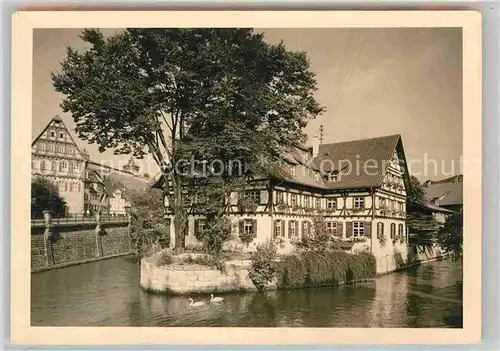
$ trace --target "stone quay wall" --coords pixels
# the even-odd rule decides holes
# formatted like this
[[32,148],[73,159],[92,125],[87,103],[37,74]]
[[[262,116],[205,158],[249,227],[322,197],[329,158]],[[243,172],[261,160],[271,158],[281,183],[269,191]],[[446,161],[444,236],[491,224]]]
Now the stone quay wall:
[[130,234],[130,218],[118,218],[114,219],[102,218],[98,215],[94,218],[88,218],[83,222],[69,220],[65,221],[52,221],[50,214],[45,214],[44,221],[33,221],[31,228],[31,273],[36,272],[115,257],[133,253]]

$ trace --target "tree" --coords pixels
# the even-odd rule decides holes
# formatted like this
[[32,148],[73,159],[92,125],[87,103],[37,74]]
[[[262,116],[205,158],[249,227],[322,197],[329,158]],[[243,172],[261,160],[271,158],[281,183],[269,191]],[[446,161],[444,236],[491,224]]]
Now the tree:
[[307,251],[324,252],[333,249],[339,249],[340,247],[338,242],[327,229],[325,217],[321,215],[318,215],[313,217],[309,235],[302,235],[300,239],[294,243],[296,247],[302,250]]
[[[80,138],[99,145],[99,150],[113,149],[116,154],[132,154],[139,159],[149,153],[163,172],[164,192],[174,216],[176,249],[180,252],[187,225],[188,189],[195,185],[197,189],[208,188],[207,193],[217,209],[209,213],[209,220],[216,221],[221,218],[229,192],[241,187],[244,181],[265,170],[274,157],[305,139],[302,128],[323,109],[314,98],[316,82],[304,52],[288,52],[283,44],[271,45],[264,42],[262,34],[256,34],[250,29],[127,29],[107,38],[97,30],[83,30],[81,38],[92,46],[82,53],[68,47],[66,59],[62,62],[60,72],[52,74],[54,88],[65,96],[61,105],[63,110],[71,113],[77,125],[76,132]],[[231,159],[245,165],[245,173],[236,175],[225,168],[223,173],[211,171],[200,177],[199,170],[186,172],[186,167],[179,167],[188,157],[207,161],[220,160],[226,168]]]
[[410,209],[420,208],[421,205],[427,202],[425,195],[425,187],[421,185],[419,180],[416,176],[410,175],[411,186],[411,190],[407,196],[406,203],[407,209],[412,210]]
[[49,180],[45,178],[37,177],[32,180],[31,187],[31,213],[33,217],[39,217],[43,216],[43,211],[47,210],[57,215],[63,215],[66,213],[67,207],[65,200],[60,195],[57,186]]
[[448,216],[443,227],[439,231],[437,237],[437,241],[440,247],[446,252],[450,254],[452,258],[456,261],[462,257],[463,235],[463,217],[462,213],[452,214],[453,215]]
[[157,189],[149,189],[145,191],[132,191],[129,195],[131,206],[131,231],[132,241],[137,255],[140,259],[158,250],[169,246],[170,238],[166,229],[166,223],[164,218],[163,195],[162,191]]

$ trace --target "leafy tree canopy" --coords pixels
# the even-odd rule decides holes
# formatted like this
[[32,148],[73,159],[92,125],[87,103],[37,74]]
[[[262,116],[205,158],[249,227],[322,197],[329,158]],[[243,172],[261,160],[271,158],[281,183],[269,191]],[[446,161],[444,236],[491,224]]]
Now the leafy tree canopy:
[[445,224],[440,230],[437,236],[437,241],[440,246],[445,252],[449,253],[454,260],[458,260],[462,257],[463,235],[463,217],[462,213],[458,213],[452,215],[447,218]]
[[411,189],[407,197],[406,203],[409,210],[419,208],[421,204],[425,204],[427,200],[425,196],[425,187],[422,185],[417,177],[413,175],[410,176],[411,185]]
[[[263,34],[254,33],[251,29],[128,29],[106,38],[99,30],[87,29],[82,32],[81,39],[90,44],[90,49],[82,52],[69,48],[58,72],[52,74],[53,86],[65,96],[60,107],[66,112],[71,112],[80,138],[99,145],[99,150],[113,149],[116,154],[132,154],[139,158],[149,153],[164,173],[165,189],[172,210],[175,216],[176,246],[181,242],[186,228],[186,198],[190,195],[180,189],[195,189],[211,199],[216,208],[206,215],[216,220],[220,217],[229,192],[242,187],[246,180],[269,170],[276,156],[306,139],[303,129],[309,120],[324,111],[314,97],[316,81],[305,53],[287,51],[283,43],[272,45],[265,42]],[[210,166],[208,172],[200,172],[199,167],[178,167],[192,159],[200,161],[219,161],[224,171],[218,173]],[[240,161],[245,167],[242,173],[230,172],[228,161]]]
[[33,217],[39,217],[43,216],[43,211],[47,210],[52,212],[55,215],[65,215],[67,208],[65,200],[60,196],[59,191],[56,185],[48,179],[40,177],[32,179],[31,188],[31,213]]
[[166,229],[166,223],[164,218],[163,195],[162,191],[157,189],[149,189],[146,191],[134,191],[130,193],[131,211],[131,231],[132,241],[138,257],[141,258],[155,252],[162,248],[168,247],[170,238]]

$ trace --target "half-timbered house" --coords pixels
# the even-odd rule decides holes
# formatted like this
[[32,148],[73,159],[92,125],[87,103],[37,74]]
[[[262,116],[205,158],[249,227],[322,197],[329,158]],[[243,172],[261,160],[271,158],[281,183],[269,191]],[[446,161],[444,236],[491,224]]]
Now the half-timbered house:
[[[293,248],[293,241],[311,232],[313,217],[320,214],[324,217],[328,231],[340,240],[351,242],[363,242],[371,252],[380,257],[392,257],[395,251],[405,255],[408,238],[405,224],[406,212],[406,192],[410,185],[409,177],[405,169],[406,161],[401,135],[393,135],[375,138],[327,144],[316,144],[311,147],[299,147],[286,155],[281,161],[287,175],[283,177],[266,177],[250,182],[244,194],[232,194],[228,208],[228,217],[238,224],[233,226],[235,238],[242,232],[255,234],[255,239],[243,248],[251,251],[260,243],[273,237],[282,237],[281,251],[286,252]],[[188,246],[197,244],[195,233],[204,228],[203,218],[193,213],[189,216],[188,234],[184,243]],[[171,246],[175,240],[173,221],[170,220]],[[162,181],[160,177],[154,187],[162,187]]]

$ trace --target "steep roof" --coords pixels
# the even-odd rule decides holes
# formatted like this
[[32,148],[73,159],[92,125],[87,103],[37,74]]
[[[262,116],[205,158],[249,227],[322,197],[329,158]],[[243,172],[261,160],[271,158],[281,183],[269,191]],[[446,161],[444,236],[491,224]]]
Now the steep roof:
[[[295,173],[291,174],[290,169],[285,166],[285,175],[272,178],[308,186],[319,189],[340,189],[359,188],[380,187],[384,179],[386,167],[392,159],[394,153],[396,150],[402,166],[406,168],[406,160],[400,134],[381,137],[320,145],[318,156],[313,159],[305,159],[301,153],[311,148],[297,147],[297,150],[291,151],[282,156],[281,161],[290,167],[295,167]],[[344,171],[339,180],[332,182],[327,182],[320,176],[316,181],[316,172],[327,173],[333,171]],[[151,183],[153,188],[161,188],[163,179],[162,175],[156,175]],[[407,190],[411,187],[408,173],[404,172],[403,176]],[[346,166],[352,164],[352,171],[347,173]],[[359,163],[359,173],[355,170]],[[363,168],[366,161],[366,170]]]
[[[406,161],[400,135],[391,135],[376,138],[364,139],[319,145],[319,151],[318,156],[314,158],[314,165],[323,172],[341,172],[339,179],[332,182],[325,182],[326,187],[332,189],[372,187],[378,187],[382,185],[387,166],[396,150],[398,152],[398,156],[404,165]],[[409,180],[408,176],[405,171],[405,182],[408,188]]]
[[426,192],[426,196],[429,201],[443,197],[439,201],[439,206],[459,205],[463,205],[463,182],[441,182],[439,183],[432,183],[428,185]]
[[72,135],[72,134],[65,124],[62,119],[59,115],[55,115],[50,121],[32,142],[31,146],[33,147],[36,143],[42,136],[47,130],[50,127],[55,125],[59,125],[63,128],[64,128],[71,141],[76,149],[78,154],[79,154],[85,159],[87,158],[85,154],[79,147]]
[[132,191],[137,191],[146,189],[151,179],[136,176],[128,172],[123,171],[94,162],[90,161],[88,167],[92,170],[99,174],[101,176],[108,195],[112,196],[112,195],[116,189],[120,189],[125,196],[129,194]]

